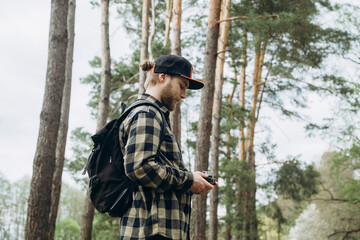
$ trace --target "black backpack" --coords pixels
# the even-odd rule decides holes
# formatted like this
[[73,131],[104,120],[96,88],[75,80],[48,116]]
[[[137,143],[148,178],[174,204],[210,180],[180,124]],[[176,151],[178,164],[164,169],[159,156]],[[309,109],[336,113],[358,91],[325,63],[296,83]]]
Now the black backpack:
[[[132,196],[133,192],[137,189],[137,184],[129,179],[126,175],[124,169],[124,161],[119,141],[119,127],[129,113],[136,107],[143,105],[150,105],[156,108],[161,113],[163,122],[161,131],[160,142],[162,141],[165,131],[165,127],[166,121],[163,112],[155,104],[145,100],[138,100],[122,113],[120,117],[109,122],[101,129],[97,133],[91,137],[94,143],[94,147],[88,159],[87,165],[84,167],[83,176],[87,171],[89,179],[90,198],[95,208],[101,213],[107,213],[112,217],[122,217],[125,212],[129,209],[133,201]],[[159,149],[158,149],[156,158],[158,159],[159,153]]]

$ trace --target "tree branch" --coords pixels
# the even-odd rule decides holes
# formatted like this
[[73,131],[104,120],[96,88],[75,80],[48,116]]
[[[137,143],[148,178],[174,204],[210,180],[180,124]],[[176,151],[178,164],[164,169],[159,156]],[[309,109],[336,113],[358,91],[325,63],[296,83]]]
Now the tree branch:
[[[226,21],[230,21],[240,19],[244,20],[249,18],[246,16],[234,16],[236,17],[232,17],[220,20],[215,23],[220,23]],[[268,18],[272,18],[274,19],[280,16],[277,14],[271,14],[271,15],[265,17],[263,16],[258,17],[261,18],[265,19]]]
[[336,231],[333,233],[327,236],[327,237],[331,237],[336,235],[339,234],[344,234],[345,232],[345,236],[341,239],[346,239],[346,237],[350,234],[358,232],[360,232],[360,228],[358,229],[356,229],[344,231]]
[[323,188],[323,190],[329,193],[331,197],[331,199],[334,199],[334,197],[332,193],[329,189],[325,187],[323,183],[321,183],[321,185]]
[[342,56],[344,59],[352,61],[352,62],[360,65],[360,62],[355,60],[348,57],[345,57],[345,55],[343,53]]

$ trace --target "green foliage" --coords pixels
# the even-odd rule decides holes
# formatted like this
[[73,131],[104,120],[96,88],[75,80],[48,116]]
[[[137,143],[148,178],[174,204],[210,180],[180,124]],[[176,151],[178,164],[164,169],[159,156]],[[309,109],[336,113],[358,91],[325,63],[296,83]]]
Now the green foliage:
[[75,221],[70,219],[65,219],[60,221],[59,221],[56,226],[55,233],[55,239],[58,240],[76,240],[79,238],[80,232],[80,228],[79,224]]
[[[322,161],[318,171],[321,173],[321,186],[318,193],[311,197],[312,204],[306,209],[296,221],[295,225],[289,235],[301,237],[299,239],[305,239],[305,235],[309,238],[320,236],[326,236],[327,239],[357,239],[360,237],[359,222],[360,205],[359,184],[352,164],[354,163],[347,158],[343,158],[346,152],[342,151],[330,152],[323,154]],[[316,229],[316,231],[310,231],[306,234],[301,234],[304,229]],[[351,146],[348,150],[352,149]]]
[[78,210],[83,208],[82,207],[85,199],[84,191],[77,188],[64,182],[62,182],[61,191],[58,214],[57,217],[57,221],[66,219],[70,219],[76,222],[80,225],[81,223],[82,213]]
[[263,234],[260,234],[266,236],[269,231],[272,236],[272,238],[278,237],[278,240],[283,231],[283,227],[287,222],[287,221],[283,215],[283,213],[281,207],[277,204],[279,203],[275,201],[268,204],[269,205],[262,206],[258,208],[257,212],[259,216],[259,220],[260,229],[263,229]]
[[[142,20],[142,1],[128,1],[127,4],[121,4],[117,5],[117,10],[119,15],[122,19],[124,28],[127,34],[131,36],[133,40],[132,43],[132,47],[135,49],[139,49],[140,44],[141,40]],[[154,42],[162,42],[162,39],[164,39],[164,35],[165,23],[164,24],[166,6],[165,1],[155,1],[155,31]],[[149,21],[150,25],[151,30],[151,22],[153,17],[150,10],[150,17]]]
[[317,187],[319,183],[319,178],[320,174],[315,169],[313,165],[308,165],[304,167],[302,165],[297,159],[293,158],[285,162],[277,172],[276,175],[276,179],[274,183],[274,188],[277,194],[283,195],[285,197],[290,198],[296,201],[299,201],[307,199],[318,192]]
[[360,45],[360,16],[359,11],[360,13],[360,7],[359,5],[351,4],[342,4],[336,6],[337,8],[338,18],[337,20],[340,28],[344,26],[346,26],[347,31],[353,36],[356,40],[352,42],[351,51],[344,53],[343,52],[343,57],[351,62],[356,64],[360,64],[360,51],[359,53]]
[[[339,139],[345,147],[341,147],[338,151],[333,154],[331,164],[331,172],[334,178],[336,183],[339,187],[341,196],[347,200],[349,204],[360,204],[360,180],[359,176],[360,172],[360,139],[357,134],[360,130],[356,127],[352,125],[344,129],[343,135],[344,137]],[[344,141],[347,142],[344,145]]]
[[226,101],[227,102],[223,102],[222,112],[222,116],[226,116],[227,117],[223,119],[222,125],[222,129],[224,132],[233,129],[237,129],[246,128],[246,123],[242,120],[247,118],[249,112],[248,109],[243,108],[239,106],[240,105],[236,102],[232,102],[234,103],[230,104]]
[[95,240],[107,240],[120,239],[120,230],[119,232],[120,227],[119,222],[119,218],[113,218],[105,214],[102,214],[96,211],[95,214],[95,218],[93,224],[92,238]]
[[[130,104],[128,103],[134,102],[137,96],[138,88],[138,73],[139,69],[138,65],[139,63],[138,52],[134,52],[133,57],[128,59],[131,61],[125,61],[125,58],[123,58],[118,61],[112,60],[111,73],[111,84],[110,103],[110,107],[109,118],[112,119],[119,116],[121,111],[121,103]],[[95,57],[94,59],[89,62],[90,66],[95,69],[95,72],[81,79],[81,82],[92,86],[90,93],[91,98],[88,104],[91,110],[92,115],[95,119],[97,117],[97,113],[100,94],[101,82],[101,60],[99,57]]]
[[[307,106],[307,100],[304,96],[305,91],[315,91],[325,96],[332,95],[337,96],[354,107],[358,105],[359,94],[357,88],[356,83],[340,77],[338,73],[326,74],[319,69],[327,67],[322,63],[332,54],[341,54],[349,51],[353,42],[356,42],[356,37],[341,28],[327,28],[319,24],[318,17],[321,12],[328,14],[334,9],[329,1],[304,0],[300,1],[252,1],[237,1],[232,3],[232,15],[240,18],[232,21],[229,36],[229,50],[234,57],[235,61],[238,66],[246,64],[247,72],[251,71],[254,51],[260,51],[258,43],[266,44],[266,52],[263,71],[263,78],[269,73],[267,77],[268,83],[266,84],[263,105],[271,108],[290,118],[305,119],[298,112],[298,108],[303,108]],[[244,44],[242,39],[245,29],[248,37],[247,49],[244,49]],[[319,129],[326,129],[330,124],[311,123]],[[247,52],[247,63],[241,63],[241,53]],[[285,101],[294,105],[297,109],[290,109],[286,107]],[[311,78],[307,80],[305,72],[311,73]]]
[[5,223],[9,222],[7,218],[9,213],[6,209],[10,209],[11,201],[10,188],[11,186],[8,180],[7,181],[1,172],[0,174],[0,237],[3,239],[9,239],[10,237],[10,227]]
[[30,177],[23,177],[17,181],[12,183],[4,177],[4,176],[0,171],[0,239],[15,240],[20,239],[24,239],[25,226],[26,220],[27,208],[27,204],[29,195]]
[[71,159],[66,159],[65,164],[65,168],[71,175],[76,182],[81,182],[83,187],[87,186],[87,178],[81,177],[80,174],[84,168],[87,162],[88,157],[91,153],[92,145],[91,134],[83,130],[83,128],[75,128],[71,133],[70,137],[72,145],[71,150],[72,148],[73,155]]

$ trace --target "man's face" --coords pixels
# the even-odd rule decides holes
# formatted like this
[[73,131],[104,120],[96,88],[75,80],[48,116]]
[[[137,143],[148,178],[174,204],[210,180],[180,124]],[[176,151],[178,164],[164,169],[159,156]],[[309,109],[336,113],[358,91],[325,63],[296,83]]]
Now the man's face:
[[175,108],[176,104],[186,97],[186,89],[187,89],[189,85],[189,81],[186,79],[182,77],[178,76],[171,76],[167,75],[167,77],[163,87],[161,96],[161,100],[164,105],[169,111],[173,111]]

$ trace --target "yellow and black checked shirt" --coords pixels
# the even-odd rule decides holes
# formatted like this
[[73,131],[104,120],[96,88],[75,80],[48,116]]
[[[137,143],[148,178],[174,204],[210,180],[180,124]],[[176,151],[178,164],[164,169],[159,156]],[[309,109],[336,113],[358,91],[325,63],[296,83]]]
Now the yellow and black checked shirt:
[[[180,149],[170,128],[168,122],[169,110],[151,95],[143,94],[138,98],[147,100],[156,104],[164,113],[167,119],[167,124],[162,121],[161,113],[155,107],[145,105],[137,107],[129,113],[127,117],[120,126],[119,134],[120,144],[124,157],[124,163],[125,171],[129,178],[139,184],[138,190],[133,195],[133,202],[131,207],[124,215],[121,220],[121,239],[125,240],[146,239],[155,235],[160,235],[172,239],[180,239],[184,240],[188,239],[191,207],[191,194],[189,191],[193,183],[193,174],[186,169],[182,157]],[[160,142],[160,134],[162,124],[166,124],[166,131],[160,147],[159,159],[156,159],[157,152]]]

